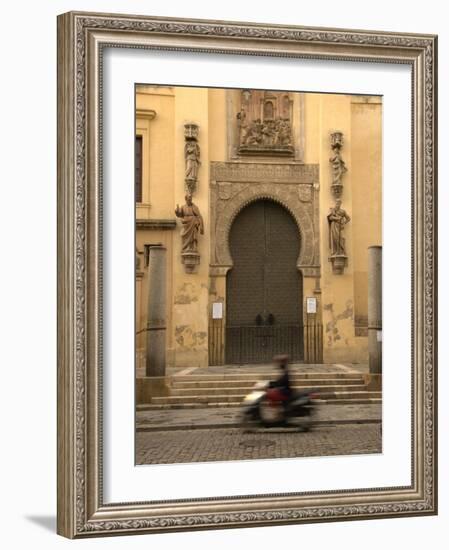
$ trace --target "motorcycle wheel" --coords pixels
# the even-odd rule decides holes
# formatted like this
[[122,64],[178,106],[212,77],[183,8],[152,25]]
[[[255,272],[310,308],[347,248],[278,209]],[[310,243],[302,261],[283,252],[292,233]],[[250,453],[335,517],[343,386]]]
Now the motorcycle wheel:
[[259,404],[259,416],[262,424],[267,427],[278,425],[284,423],[284,412],[283,407],[281,403],[274,403],[266,399],[262,399]]
[[312,431],[313,427],[312,419],[314,412],[312,408],[308,407],[306,407],[299,416],[300,420],[300,431],[304,432],[308,432]]
[[242,416],[241,421],[241,429],[243,433],[252,433],[255,424],[251,414],[247,411],[245,411]]

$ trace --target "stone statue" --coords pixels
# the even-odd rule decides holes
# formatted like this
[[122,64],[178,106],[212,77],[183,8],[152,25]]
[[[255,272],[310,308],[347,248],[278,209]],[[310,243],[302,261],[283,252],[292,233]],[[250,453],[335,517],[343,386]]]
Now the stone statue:
[[334,207],[330,209],[330,211],[327,217],[329,225],[329,245],[331,256],[346,256],[345,240],[343,236],[343,231],[345,226],[350,220],[350,218],[344,209],[341,208],[341,200],[337,199]]
[[341,154],[341,150],[343,146],[343,133],[340,131],[331,132],[331,147],[334,155],[329,160],[332,167],[332,178],[331,189],[332,193],[335,198],[340,198],[343,191],[343,183],[342,179],[345,172],[347,172],[347,168]]
[[185,167],[185,184],[187,193],[191,195],[196,191],[199,170],[200,162],[200,147],[198,142],[199,126],[193,122],[185,123],[184,125],[185,147],[184,145]]
[[188,140],[185,145],[185,162],[186,166],[185,179],[188,180],[196,181],[198,177],[198,173],[200,162],[200,148],[197,142],[193,140]]
[[337,148],[333,151],[335,152],[334,156],[330,158],[330,163],[332,164],[333,176],[333,185],[341,185],[342,175],[347,172],[347,168],[343,159],[341,158],[340,149]]
[[188,193],[185,197],[186,203],[182,206],[177,205],[175,211],[175,215],[182,220],[182,229],[181,233],[182,243],[182,253],[198,253],[198,233],[204,234],[204,226],[202,217],[198,207],[192,202],[192,195]]
[[242,105],[242,107],[240,111],[237,115],[238,124],[240,137],[240,143],[242,144],[246,144],[247,139],[249,131],[249,128],[247,122],[247,115],[245,110]]

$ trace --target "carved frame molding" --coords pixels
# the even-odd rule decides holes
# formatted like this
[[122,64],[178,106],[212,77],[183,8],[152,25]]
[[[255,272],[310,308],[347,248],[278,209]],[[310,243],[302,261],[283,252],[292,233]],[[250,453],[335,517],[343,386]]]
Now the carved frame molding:
[[[437,36],[427,35],[343,30],[214,21],[207,21],[71,12],[58,17],[58,510],[57,530],[64,536],[77,538],[95,535],[128,534],[196,529],[255,526],[334,520],[412,516],[437,513],[436,370],[437,366],[436,253],[436,154]],[[105,47],[156,49],[320,59],[408,64],[412,70],[412,160],[413,166],[412,235],[413,249],[411,271],[413,281],[412,350],[412,442],[411,455],[412,481],[410,486],[273,495],[219,496],[208,499],[166,501],[138,503],[103,503],[102,391],[102,256],[101,252],[102,200],[101,120],[102,52]]]
[[220,268],[220,273],[225,273],[233,264],[229,248],[229,233],[234,219],[244,207],[257,200],[268,199],[278,203],[288,210],[296,222],[300,236],[300,254],[297,261],[297,266],[304,276],[318,277],[320,273],[319,206],[319,166],[315,165],[248,163],[212,162],[210,168],[211,228],[211,264],[215,274]]

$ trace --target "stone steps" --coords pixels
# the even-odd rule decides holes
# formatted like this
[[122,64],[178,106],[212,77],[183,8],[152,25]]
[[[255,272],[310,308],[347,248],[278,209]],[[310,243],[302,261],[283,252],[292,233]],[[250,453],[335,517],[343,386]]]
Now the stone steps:
[[381,395],[377,397],[352,398],[346,399],[347,398],[333,399],[327,399],[323,400],[323,403],[331,405],[337,405],[368,404],[382,404],[382,400]]
[[[214,380],[180,381],[175,377],[171,379],[171,388],[178,390],[186,389],[230,388],[245,388],[250,391],[257,381],[268,380],[268,377],[258,380],[251,379],[235,380]],[[363,385],[364,381],[362,377],[344,378],[329,377],[327,378],[304,378],[292,377],[292,383],[295,388],[324,386],[333,385],[352,386],[359,385]]]
[[[168,382],[170,394],[168,396],[152,397],[147,409],[167,408],[228,407],[241,405],[245,396],[252,391],[257,382],[264,382],[275,379],[279,374],[278,370],[267,369],[245,370],[241,372],[232,369],[227,372],[213,373],[209,372],[191,373],[170,376]],[[313,371],[307,372],[291,369],[290,376],[292,385],[295,390],[316,390],[318,400],[322,403],[345,404],[368,404],[381,403],[381,393],[366,390],[364,375],[357,372],[327,371]]]
[[[279,371],[274,371],[237,373],[217,374],[197,374],[193,373],[184,375],[172,375],[169,379],[173,382],[201,382],[240,381],[245,380],[254,382],[264,380],[271,380],[279,376]],[[296,380],[321,379],[327,380],[334,379],[342,379],[363,380],[363,376],[356,373],[347,372],[308,372],[299,373],[294,371],[289,375],[292,381]]]
[[[231,394],[197,395],[184,395],[178,396],[172,395],[165,397],[152,397],[151,404],[172,405],[180,403],[185,404],[209,404],[213,403],[217,406],[224,403],[232,403],[238,406],[243,400],[244,394]],[[361,399],[365,400],[381,398],[381,392],[370,392],[363,389],[358,391],[333,391],[319,392],[318,400],[331,400],[336,402],[340,400],[352,401]]]
[[[212,387],[200,388],[196,387],[190,388],[184,388],[172,387],[170,390],[170,396],[175,397],[188,396],[204,396],[227,395],[231,395],[244,397],[253,390],[253,385],[240,387]],[[351,385],[325,385],[317,386],[308,384],[306,385],[295,385],[292,387],[296,390],[315,390],[320,394],[323,392],[337,392],[343,390],[349,392],[361,392],[365,391],[365,387],[363,384]]]

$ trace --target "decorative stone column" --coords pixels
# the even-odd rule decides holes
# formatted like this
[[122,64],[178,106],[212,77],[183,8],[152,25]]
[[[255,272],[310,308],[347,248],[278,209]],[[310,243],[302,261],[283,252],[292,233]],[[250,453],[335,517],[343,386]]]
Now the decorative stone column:
[[369,368],[370,374],[378,375],[382,373],[382,246],[372,246],[368,248],[368,338],[369,360]]
[[146,377],[164,377],[166,369],[166,248],[160,245],[150,247],[149,254],[149,273],[148,292],[146,354]]

